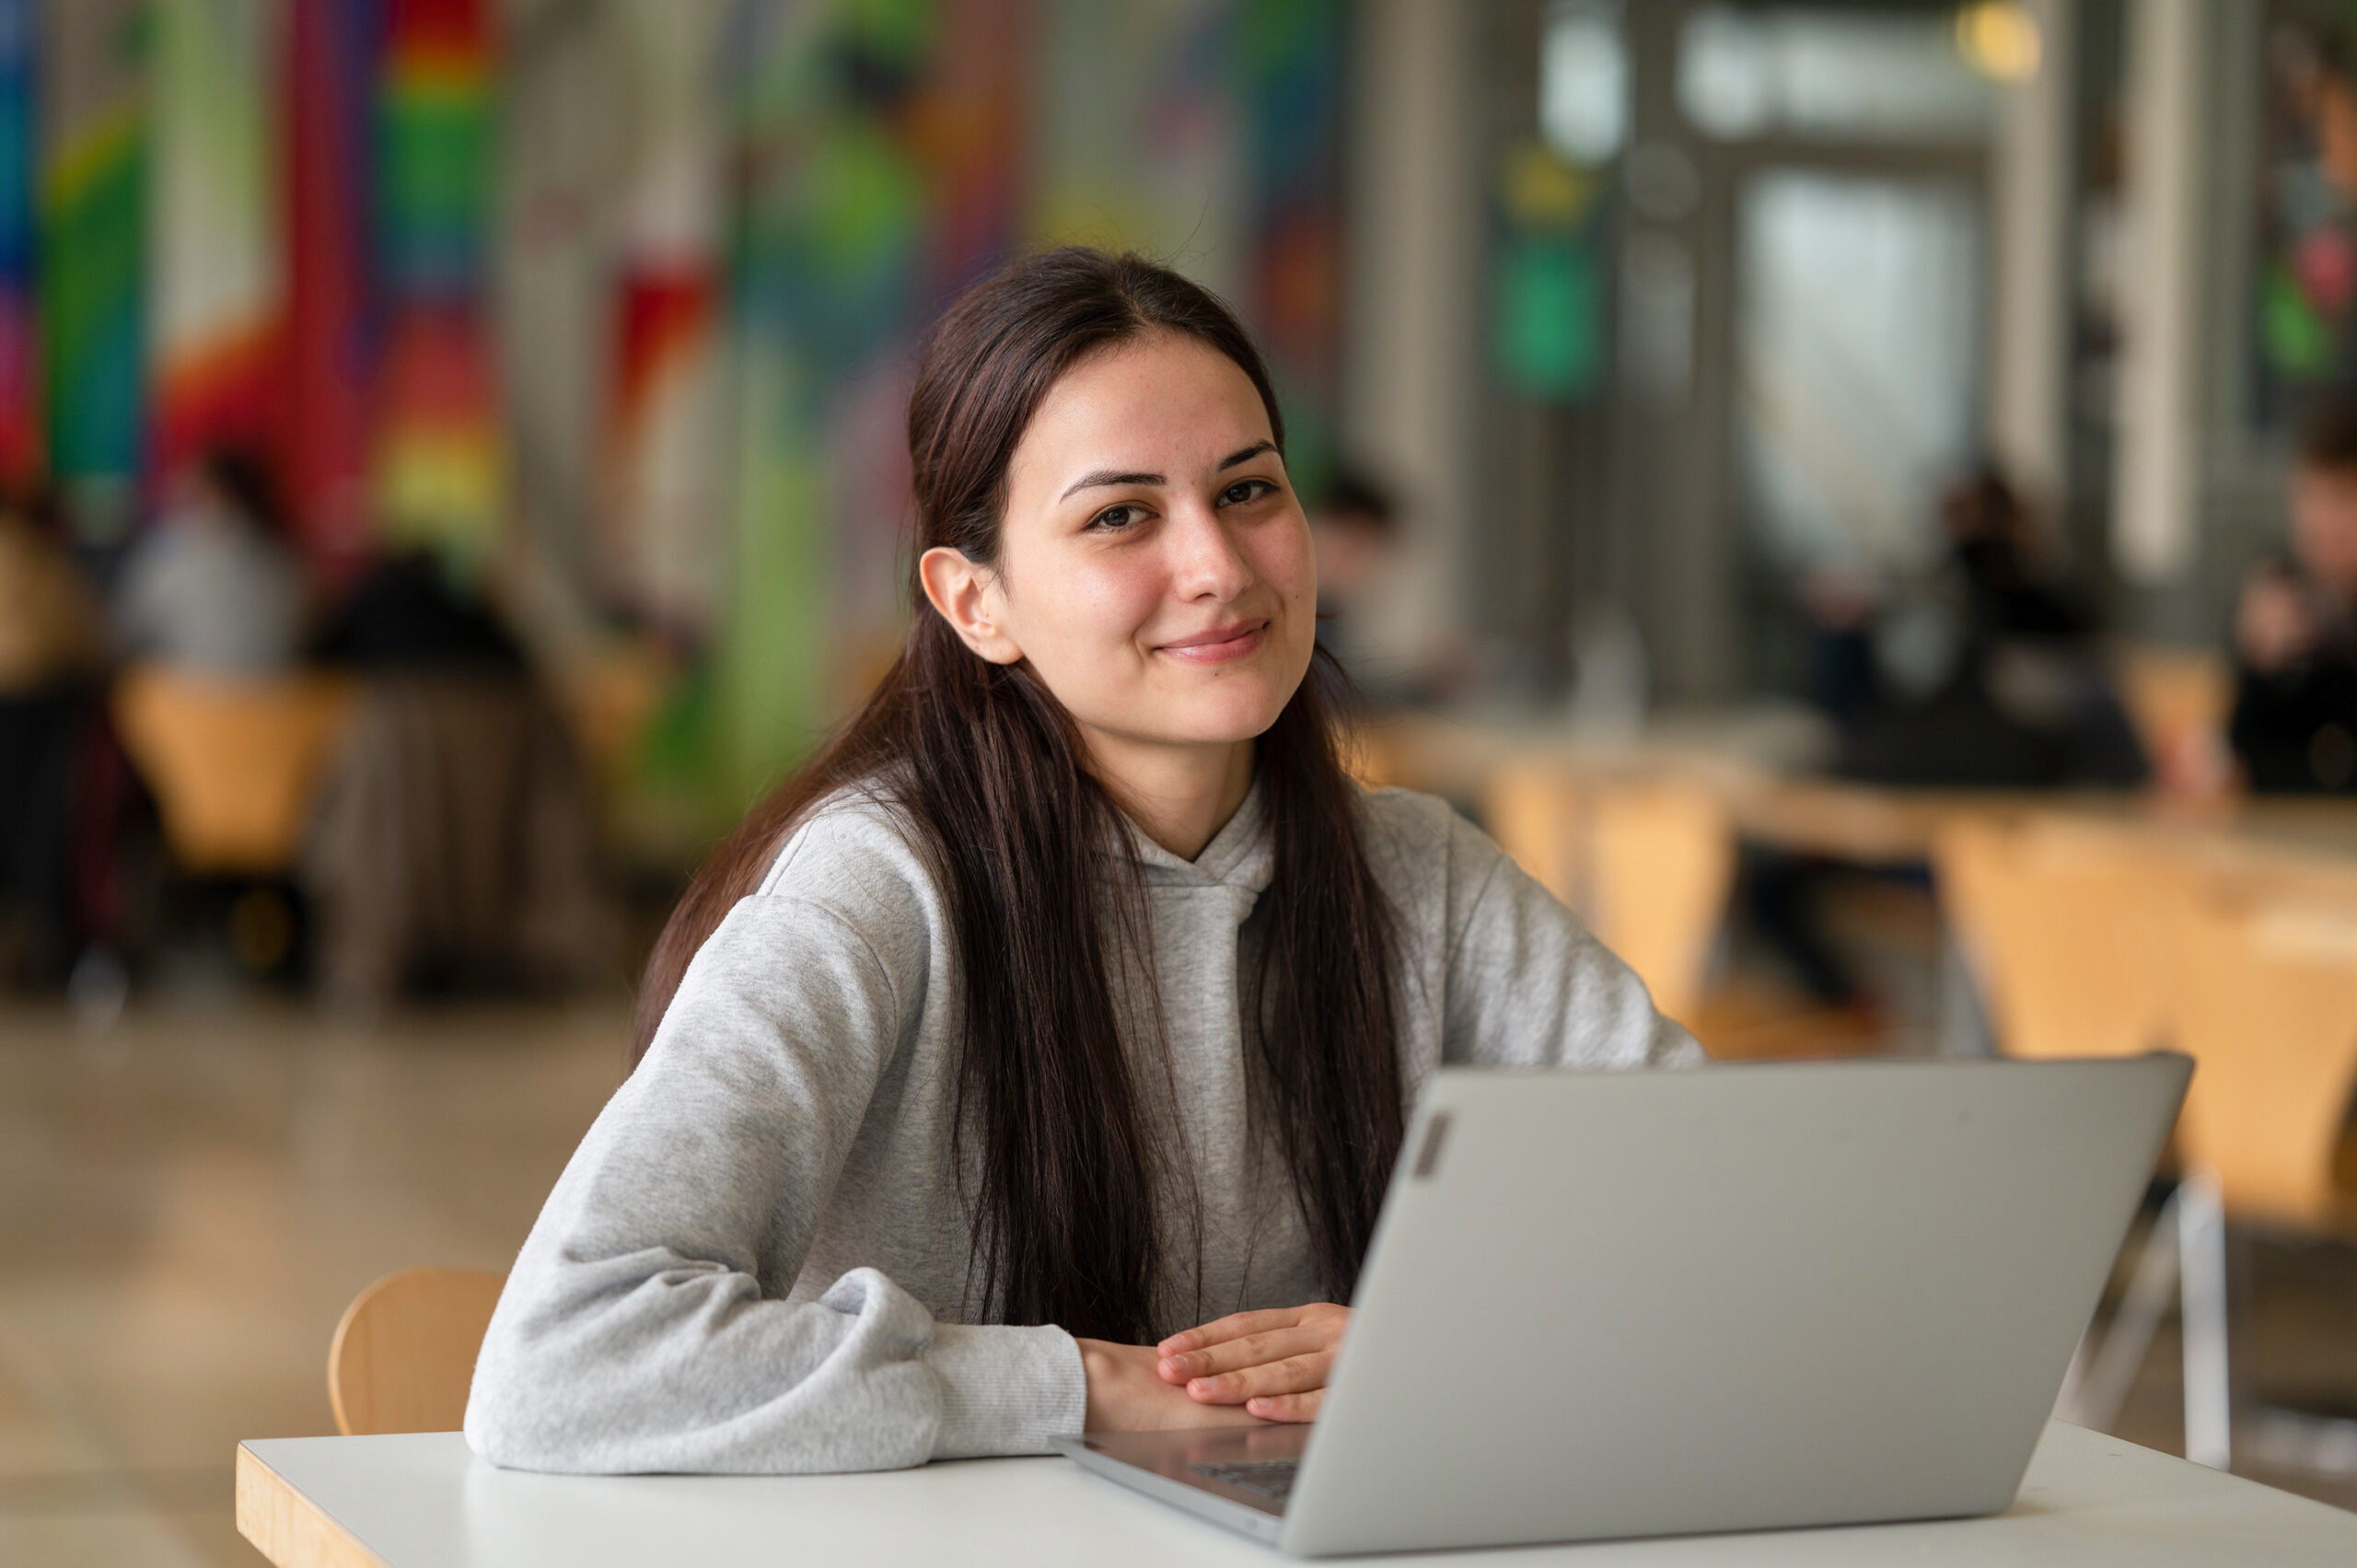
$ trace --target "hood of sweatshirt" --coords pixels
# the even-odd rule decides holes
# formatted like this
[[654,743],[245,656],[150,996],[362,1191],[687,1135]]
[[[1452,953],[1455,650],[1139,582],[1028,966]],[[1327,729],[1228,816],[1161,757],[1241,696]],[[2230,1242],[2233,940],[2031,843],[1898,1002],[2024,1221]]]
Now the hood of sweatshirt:
[[1273,849],[1267,820],[1263,789],[1257,778],[1238,809],[1192,861],[1185,860],[1153,842],[1135,823],[1125,819],[1143,882],[1150,896],[1167,889],[1225,889],[1240,897],[1241,908],[1247,912],[1272,878]]

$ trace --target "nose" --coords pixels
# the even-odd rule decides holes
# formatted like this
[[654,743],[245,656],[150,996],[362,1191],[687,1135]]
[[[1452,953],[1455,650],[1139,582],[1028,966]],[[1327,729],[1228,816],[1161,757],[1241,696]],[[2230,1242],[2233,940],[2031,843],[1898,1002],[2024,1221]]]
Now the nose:
[[1207,504],[1190,501],[1175,511],[1167,536],[1174,554],[1170,563],[1174,594],[1182,600],[1224,602],[1240,596],[1256,578],[1219,511]]

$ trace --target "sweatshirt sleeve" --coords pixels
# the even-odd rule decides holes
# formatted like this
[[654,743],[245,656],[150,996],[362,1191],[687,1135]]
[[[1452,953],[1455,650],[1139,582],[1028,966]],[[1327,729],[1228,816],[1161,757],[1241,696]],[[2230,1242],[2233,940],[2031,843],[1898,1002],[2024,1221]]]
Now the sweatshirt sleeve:
[[1686,1028],[1657,1011],[1644,984],[1630,968],[1585,929],[1573,913],[1474,826],[1450,811],[1447,820],[1447,930],[1443,1061],[1455,1064],[1608,1068],[1696,1065],[1706,1059]]
[[875,1268],[851,1268],[814,1300],[784,1300],[873,1094],[904,1031],[903,991],[922,985],[922,973],[897,975],[839,907],[772,892],[742,900],[696,957],[645,1059],[598,1119],[559,1180],[517,1260],[480,1353],[465,1424],[473,1451],[498,1465],[552,1471],[796,1473],[907,1467],[936,1458],[1042,1452],[1050,1436],[1082,1429],[1086,1384],[1074,1342],[1059,1328],[937,1324],[923,1305]]

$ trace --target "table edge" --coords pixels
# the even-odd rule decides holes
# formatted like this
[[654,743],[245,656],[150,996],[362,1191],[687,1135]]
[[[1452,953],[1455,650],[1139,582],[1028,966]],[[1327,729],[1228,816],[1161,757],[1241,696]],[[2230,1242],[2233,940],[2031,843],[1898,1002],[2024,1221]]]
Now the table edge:
[[235,1516],[238,1533],[277,1568],[389,1568],[389,1564],[287,1480],[244,1442],[236,1450]]

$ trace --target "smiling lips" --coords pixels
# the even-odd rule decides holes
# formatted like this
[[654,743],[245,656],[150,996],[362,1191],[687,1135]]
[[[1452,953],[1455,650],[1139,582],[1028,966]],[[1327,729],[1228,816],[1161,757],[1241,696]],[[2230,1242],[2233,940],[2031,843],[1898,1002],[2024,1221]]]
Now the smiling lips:
[[1189,663],[1208,665],[1228,662],[1250,656],[1263,645],[1269,622],[1264,619],[1233,623],[1158,645],[1157,651]]

